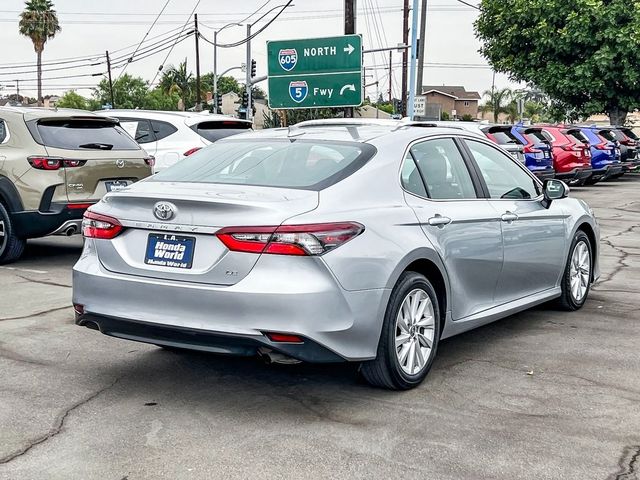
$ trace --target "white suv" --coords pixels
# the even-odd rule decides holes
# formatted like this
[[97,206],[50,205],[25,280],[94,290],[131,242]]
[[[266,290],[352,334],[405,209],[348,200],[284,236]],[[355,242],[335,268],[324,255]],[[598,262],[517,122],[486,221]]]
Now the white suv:
[[145,149],[147,153],[155,157],[155,172],[165,169],[205,146],[222,138],[249,130],[252,126],[251,122],[223,115],[214,115],[207,112],[191,112],[136,110],[110,110],[103,113],[120,120],[120,125]]

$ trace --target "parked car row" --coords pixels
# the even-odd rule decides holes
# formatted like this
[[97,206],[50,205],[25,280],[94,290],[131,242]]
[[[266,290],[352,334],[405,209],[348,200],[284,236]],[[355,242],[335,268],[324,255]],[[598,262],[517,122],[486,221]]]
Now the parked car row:
[[442,126],[453,126],[485,135],[491,140],[500,145],[526,165],[529,170],[541,179],[556,178],[561,179],[572,185],[591,185],[607,179],[618,178],[626,173],[638,170],[640,163],[639,137],[628,127],[604,127],[593,125],[555,125],[549,124],[529,125],[487,125],[469,122],[435,122]]

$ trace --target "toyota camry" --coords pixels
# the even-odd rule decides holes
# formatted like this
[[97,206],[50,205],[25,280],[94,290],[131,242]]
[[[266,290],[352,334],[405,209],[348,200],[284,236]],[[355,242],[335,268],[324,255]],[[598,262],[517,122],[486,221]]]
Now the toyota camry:
[[305,122],[297,126],[242,134],[219,141],[152,177],[105,196],[84,215],[85,247],[73,273],[73,299],[77,323],[111,336],[166,347],[248,356],[259,355],[277,362],[360,362],[360,372],[372,385],[392,389],[409,389],[419,384],[428,373],[436,355],[439,341],[545,302],[554,301],[563,310],[577,310],[585,304],[592,282],[598,278],[599,227],[588,204],[568,196],[569,188],[557,179],[542,183],[508,153],[482,136],[460,129],[390,121],[342,120]]

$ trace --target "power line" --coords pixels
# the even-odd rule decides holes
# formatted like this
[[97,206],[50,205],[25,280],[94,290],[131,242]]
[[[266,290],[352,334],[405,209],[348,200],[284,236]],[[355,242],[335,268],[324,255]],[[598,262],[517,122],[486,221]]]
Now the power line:
[[476,9],[477,10],[481,10],[479,9],[481,8],[476,5],[474,5],[463,0],[456,0],[460,3],[469,7]]
[[140,42],[134,51],[131,57],[119,73],[116,79],[116,83],[125,71],[127,67],[149,34],[165,10],[171,0],[166,0],[164,5],[145,34]]

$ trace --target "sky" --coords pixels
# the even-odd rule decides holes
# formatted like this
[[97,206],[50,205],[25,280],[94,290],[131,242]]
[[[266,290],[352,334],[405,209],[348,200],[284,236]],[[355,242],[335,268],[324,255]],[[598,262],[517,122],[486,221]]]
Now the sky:
[[[171,0],[71,0],[54,0],[62,31],[44,47],[43,62],[68,62],[45,66],[43,74],[43,94],[60,94],[72,88],[84,96],[91,96],[91,88],[99,82],[106,71],[104,53],[108,49],[116,64],[112,72],[114,80],[122,74],[126,59],[143,39],[158,41],[179,33],[195,7],[202,36],[212,41],[214,31],[229,23],[241,21],[261,7],[263,8],[248,21],[256,21],[261,14],[286,2],[282,0]],[[428,0],[424,85],[461,85],[481,93],[491,87],[493,72],[478,51],[480,44],[473,34],[473,23],[479,12],[457,0]],[[343,13],[344,0],[295,0],[293,4],[263,32],[252,40],[252,56],[257,61],[257,76],[266,74],[266,41],[339,35],[344,32]],[[15,93],[16,79],[20,79],[20,94],[36,97],[35,54],[31,40],[18,34],[18,17],[24,6],[22,0],[0,0],[0,94]],[[356,33],[362,34],[365,50],[402,44],[402,0],[357,0]],[[127,65],[124,69],[127,73],[140,76],[149,81],[155,77],[160,65],[176,64],[187,59],[188,68],[195,71],[195,40],[191,36],[174,47]],[[379,83],[367,88],[366,94],[374,100],[381,92],[386,99],[389,86],[389,52],[364,54],[367,84]],[[218,49],[218,72],[245,62],[246,50],[243,46]],[[244,39],[247,27],[230,26],[218,35],[218,43],[231,43]],[[213,46],[201,40],[200,49],[201,73],[213,71]],[[400,95],[401,53],[394,49],[392,84],[394,98]],[[504,75],[497,74],[496,87],[513,86]],[[277,8],[253,27],[254,31],[277,13]],[[239,69],[230,74],[243,81],[244,75]],[[479,0],[465,0],[476,5]],[[260,86],[266,89],[266,81]]]

